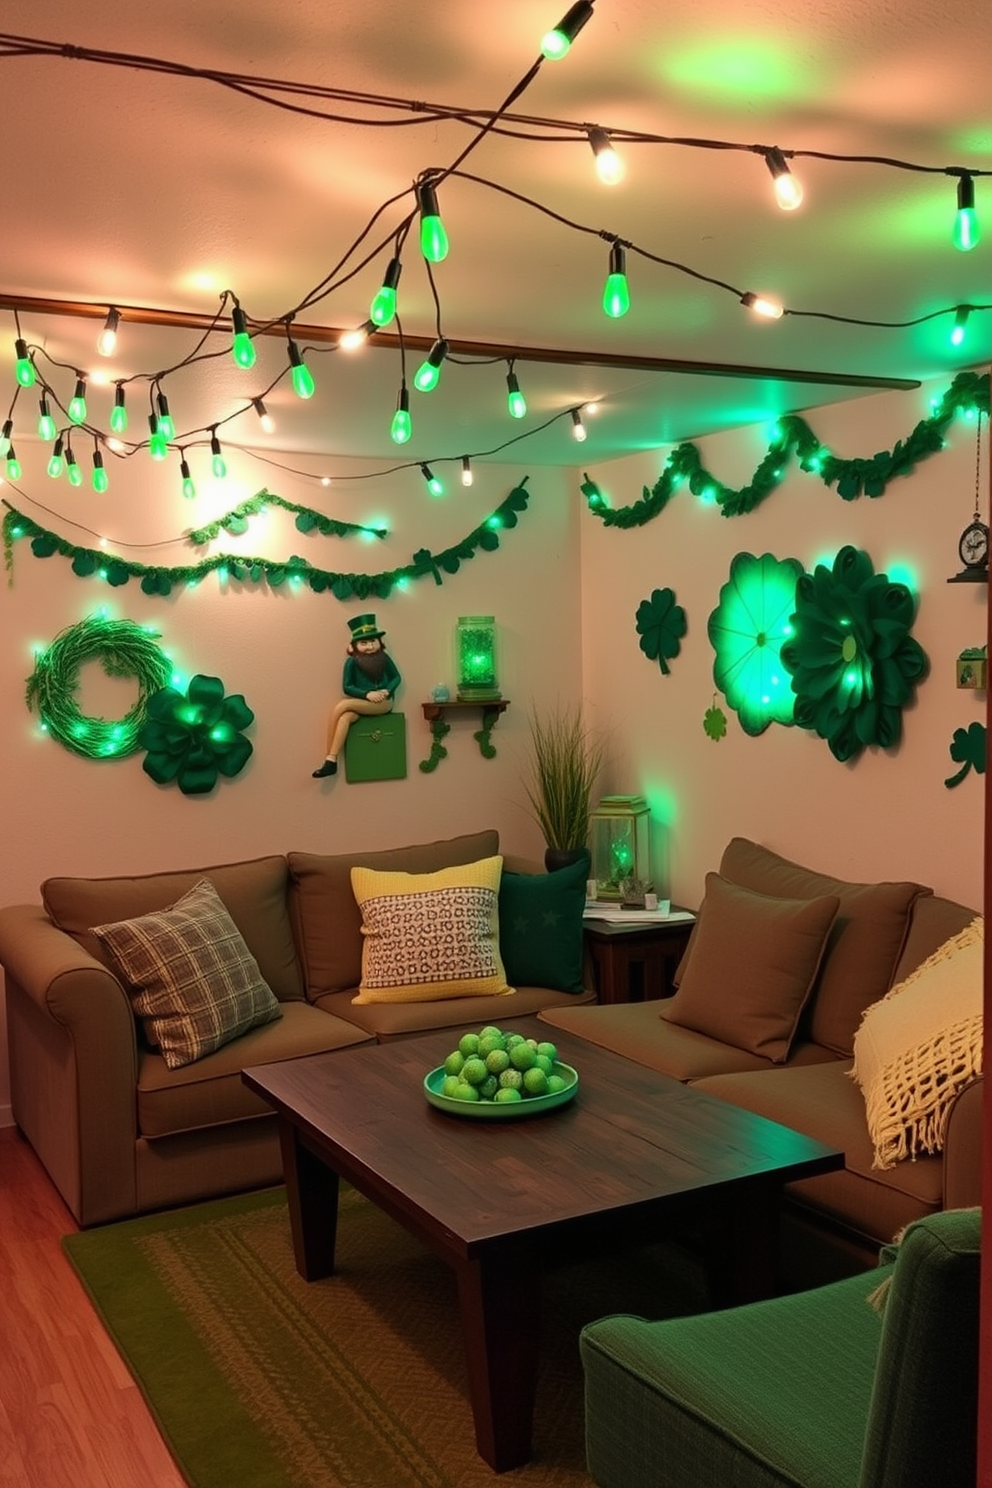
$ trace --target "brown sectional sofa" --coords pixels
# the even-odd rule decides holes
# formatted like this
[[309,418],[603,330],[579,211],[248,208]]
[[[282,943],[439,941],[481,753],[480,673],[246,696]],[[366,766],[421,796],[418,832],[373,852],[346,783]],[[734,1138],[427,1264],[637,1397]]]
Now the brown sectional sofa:
[[[241,1080],[241,1068],[441,1028],[523,1017],[552,1006],[593,1000],[593,996],[519,985],[511,995],[459,997],[443,1001],[357,1005],[352,1001],[361,977],[361,917],[349,884],[352,865],[419,874],[467,864],[499,853],[496,831],[382,852],[326,855],[296,852],[239,863],[115,879],[49,879],[42,887],[43,904],[0,909],[0,962],[5,972],[13,1112],[16,1123],[34,1147],[78,1223],[86,1226],[280,1181],[282,1173],[274,1114]],[[90,927],[167,908],[204,876],[212,882],[281,1006],[281,1016],[182,1068],[168,1069],[161,1055],[146,1045],[122,984],[111,970]],[[506,857],[504,868],[532,872],[534,865]]]
[[[709,894],[675,980],[680,989],[671,1001],[543,1010],[539,1017],[563,1033],[592,1042],[841,1149],[846,1156],[843,1170],[793,1184],[787,1191],[783,1229],[783,1282],[806,1286],[876,1263],[879,1248],[909,1221],[945,1208],[974,1206],[981,1202],[982,1081],[977,1077],[958,1096],[950,1112],[942,1153],[899,1162],[887,1170],[875,1166],[862,1092],[851,1078],[853,1039],[864,1011],[973,920],[977,912],[912,883],[856,884],[815,873],[739,837],[729,844],[720,866],[720,880],[758,894],[794,900],[834,897],[839,905],[786,1058],[777,1062],[685,1023],[707,1021],[696,1008],[690,1020],[678,1004],[706,918]],[[719,1001],[737,975],[738,946],[727,944],[725,977],[714,977],[707,995]],[[714,1008],[714,1025],[727,1013]],[[748,1028],[742,1027],[739,1042],[748,1042]]]

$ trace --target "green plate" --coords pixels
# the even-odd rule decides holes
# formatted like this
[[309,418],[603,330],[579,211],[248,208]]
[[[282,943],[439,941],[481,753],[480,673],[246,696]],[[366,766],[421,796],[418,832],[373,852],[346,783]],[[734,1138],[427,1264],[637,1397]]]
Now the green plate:
[[570,1102],[576,1095],[578,1088],[578,1075],[574,1067],[556,1061],[552,1072],[561,1076],[566,1082],[564,1090],[541,1096],[528,1097],[518,1102],[499,1103],[492,1101],[466,1102],[446,1096],[441,1092],[446,1073],[443,1066],[432,1069],[424,1079],[424,1092],[429,1103],[438,1109],[457,1116],[482,1119],[512,1119],[543,1114]]

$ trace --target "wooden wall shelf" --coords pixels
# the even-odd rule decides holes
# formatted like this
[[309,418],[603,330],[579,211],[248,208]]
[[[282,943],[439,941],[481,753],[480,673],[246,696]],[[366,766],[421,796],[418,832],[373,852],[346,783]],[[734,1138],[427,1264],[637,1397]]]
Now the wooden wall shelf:
[[451,727],[445,715],[469,712],[481,715],[482,727],[473,734],[483,758],[492,759],[497,752],[491,742],[491,734],[500,716],[509,705],[509,700],[499,699],[462,701],[456,699],[443,702],[430,701],[422,704],[423,715],[430,725],[432,737],[431,751],[428,759],[420,762],[419,767],[423,773],[433,772],[441,760],[447,756],[447,750],[443,742]]

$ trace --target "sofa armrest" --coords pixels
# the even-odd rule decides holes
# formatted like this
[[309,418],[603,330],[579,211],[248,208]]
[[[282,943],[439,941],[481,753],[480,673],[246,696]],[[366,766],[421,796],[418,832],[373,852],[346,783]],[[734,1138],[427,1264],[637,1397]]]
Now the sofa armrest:
[[946,1127],[944,1147],[944,1190],[943,1205],[945,1209],[967,1208],[981,1206],[982,1197],[983,1078],[977,1078],[961,1091],[951,1106]]
[[13,906],[0,910],[0,961],[5,971],[13,1114],[78,1221],[86,1225],[136,1207],[135,1171],[137,1056],[135,1020],[124,988],[111,972],[52,923],[39,906]]

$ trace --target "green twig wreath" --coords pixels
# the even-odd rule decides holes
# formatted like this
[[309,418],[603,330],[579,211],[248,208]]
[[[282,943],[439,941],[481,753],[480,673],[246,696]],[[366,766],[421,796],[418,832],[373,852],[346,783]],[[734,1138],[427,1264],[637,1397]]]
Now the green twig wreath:
[[[37,710],[48,733],[70,751],[90,759],[123,758],[139,749],[138,737],[145,720],[148,698],[172,681],[173,665],[154,641],[158,634],[128,620],[112,620],[97,614],[64,629],[36,659],[36,668],[26,684],[26,700],[29,710]],[[77,700],[80,666],[93,659],[99,659],[107,676],[135,678],[138,684],[138,698],[124,717],[116,721],[82,715]]]

